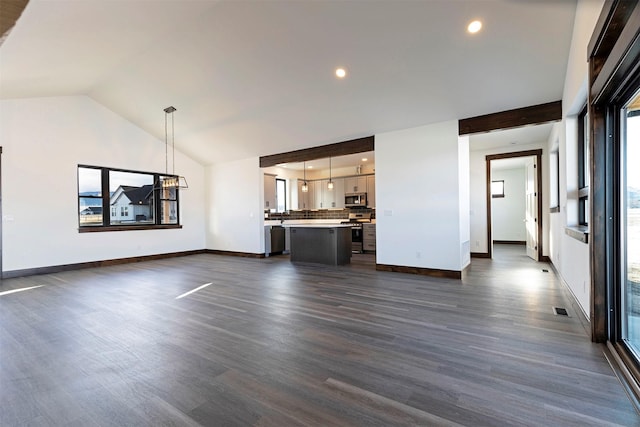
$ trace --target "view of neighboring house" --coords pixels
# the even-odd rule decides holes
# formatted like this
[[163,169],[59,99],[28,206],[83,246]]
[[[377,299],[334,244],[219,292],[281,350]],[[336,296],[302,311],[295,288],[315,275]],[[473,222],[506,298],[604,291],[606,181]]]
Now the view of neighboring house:
[[153,185],[145,185],[140,187],[120,185],[113,193],[110,200],[111,210],[110,216],[111,224],[131,222],[145,222],[153,220]]
[[101,215],[102,213],[102,207],[94,206],[90,206],[83,209],[80,213],[80,215]]
[[87,206],[85,207],[81,206],[80,217],[80,225],[96,225],[102,223],[102,206]]

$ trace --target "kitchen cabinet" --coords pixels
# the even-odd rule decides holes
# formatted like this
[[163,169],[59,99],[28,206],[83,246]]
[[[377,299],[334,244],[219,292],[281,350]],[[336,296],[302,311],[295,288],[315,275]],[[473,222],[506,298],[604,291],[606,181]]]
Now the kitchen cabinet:
[[303,192],[302,189],[304,182],[303,180],[297,180],[298,192],[298,209],[315,209],[315,186],[313,181],[307,181],[308,187],[309,188],[308,192]]
[[364,251],[372,252],[376,252],[376,224],[366,223],[363,226],[363,247]]
[[367,206],[371,208],[375,208],[376,205],[375,200],[375,175],[370,175],[366,177],[367,183]]
[[309,190],[306,194],[302,192],[303,180],[297,179],[298,203],[297,209],[330,209],[335,208],[340,209],[345,207],[345,194],[352,193],[367,193],[368,202],[367,207],[375,207],[375,175],[363,175],[344,178],[340,177],[332,178],[334,185],[333,190],[329,191],[328,186],[329,179],[313,180],[307,180]]
[[276,202],[276,175],[268,174],[264,174],[264,209],[269,210],[273,209],[274,211],[277,207]]
[[334,265],[341,265],[350,263],[352,249],[351,234],[351,228],[349,225],[331,224],[320,224],[316,225],[308,224],[290,226],[291,232],[291,236],[290,261]]
[[323,198],[324,197],[323,190],[326,191],[327,180],[319,180],[308,183],[314,187],[314,200],[313,209],[325,209],[327,208],[326,204],[323,204],[324,201]]
[[340,178],[333,178],[334,187],[331,191],[328,188],[329,179],[326,179],[315,181],[315,208],[318,209],[344,208],[344,179]]
[[350,177],[344,178],[345,189],[345,193],[363,193],[367,192],[367,176],[354,176]]
[[333,208],[344,208],[345,196],[345,182],[343,178],[333,178],[334,188],[331,192],[327,190],[327,197],[325,198],[328,207]]

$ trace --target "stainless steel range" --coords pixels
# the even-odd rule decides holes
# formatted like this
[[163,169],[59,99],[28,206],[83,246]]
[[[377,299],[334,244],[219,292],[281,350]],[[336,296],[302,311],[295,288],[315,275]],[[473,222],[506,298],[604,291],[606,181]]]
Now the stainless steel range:
[[349,213],[349,217],[347,221],[342,221],[342,224],[351,224],[352,236],[352,252],[357,253],[363,253],[363,223],[371,223],[371,212],[368,213]]

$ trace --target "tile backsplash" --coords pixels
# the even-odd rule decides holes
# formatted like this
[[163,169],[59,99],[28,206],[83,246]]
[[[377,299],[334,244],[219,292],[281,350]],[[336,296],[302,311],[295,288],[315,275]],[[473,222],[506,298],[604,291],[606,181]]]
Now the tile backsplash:
[[312,219],[348,219],[349,213],[353,213],[370,212],[373,220],[375,217],[375,209],[365,208],[345,208],[347,209],[323,210],[303,210],[289,211],[282,213],[268,213],[265,219],[274,220],[289,220]]

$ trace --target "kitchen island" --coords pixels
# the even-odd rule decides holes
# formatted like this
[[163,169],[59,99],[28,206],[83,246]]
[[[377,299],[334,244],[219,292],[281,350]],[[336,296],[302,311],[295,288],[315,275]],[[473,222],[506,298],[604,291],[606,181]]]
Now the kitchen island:
[[341,265],[350,263],[351,255],[351,226],[347,224],[308,224],[286,225],[284,226],[290,228],[290,258],[292,262],[303,262],[324,264],[331,265]]

